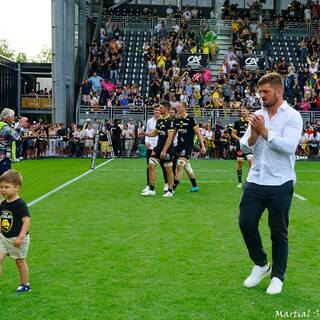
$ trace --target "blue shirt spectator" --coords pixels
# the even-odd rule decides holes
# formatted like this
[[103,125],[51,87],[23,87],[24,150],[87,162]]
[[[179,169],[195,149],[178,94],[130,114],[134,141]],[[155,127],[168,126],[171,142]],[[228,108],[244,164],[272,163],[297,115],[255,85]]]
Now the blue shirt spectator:
[[102,77],[98,76],[96,72],[95,72],[92,77],[91,76],[88,80],[92,83],[92,87],[93,91],[98,92],[99,92],[100,95],[101,89],[101,82],[103,79]]

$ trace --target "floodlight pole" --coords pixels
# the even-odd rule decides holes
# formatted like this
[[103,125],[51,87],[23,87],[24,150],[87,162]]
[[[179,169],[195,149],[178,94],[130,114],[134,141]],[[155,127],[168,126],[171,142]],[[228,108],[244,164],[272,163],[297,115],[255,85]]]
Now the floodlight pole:
[[66,121],[68,124],[72,122],[74,117],[75,111],[75,0],[67,0],[65,5],[66,13],[66,31],[65,35],[66,41],[65,55],[66,59],[66,103],[65,107],[66,109]]
[[54,111],[52,115],[53,117],[53,122],[66,123],[66,54],[65,45],[66,37],[65,39],[66,27],[66,17],[65,0],[51,0],[52,8],[52,70],[53,92],[53,101]]

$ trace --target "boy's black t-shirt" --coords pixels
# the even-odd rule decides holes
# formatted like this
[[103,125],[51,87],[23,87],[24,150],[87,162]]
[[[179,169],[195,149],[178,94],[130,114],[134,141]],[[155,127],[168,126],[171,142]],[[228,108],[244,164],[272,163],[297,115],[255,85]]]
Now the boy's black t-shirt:
[[24,201],[20,198],[12,202],[8,202],[5,199],[0,205],[0,211],[1,233],[7,238],[18,237],[22,227],[23,221],[22,223],[22,218],[27,216],[30,217],[29,209]]

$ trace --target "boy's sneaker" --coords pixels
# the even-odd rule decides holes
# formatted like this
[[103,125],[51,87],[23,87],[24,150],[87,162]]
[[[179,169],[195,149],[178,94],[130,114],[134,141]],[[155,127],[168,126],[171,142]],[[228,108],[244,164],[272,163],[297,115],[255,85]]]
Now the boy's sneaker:
[[263,279],[269,275],[270,275],[271,271],[269,264],[264,265],[266,266],[261,267],[257,265],[254,265],[254,266],[251,273],[244,282],[244,286],[248,288],[250,288],[254,287],[260,283]]
[[21,284],[16,290],[16,293],[18,293],[31,292],[32,290],[30,285]]
[[191,192],[198,192],[200,189],[198,186],[197,187],[193,187],[188,191]]
[[153,196],[157,193],[153,190],[148,190],[146,191],[141,193],[142,196]]
[[163,196],[163,197],[168,198],[173,196],[173,194],[171,192],[167,191]]
[[238,183],[237,186],[237,188],[243,188],[243,187],[242,183]]

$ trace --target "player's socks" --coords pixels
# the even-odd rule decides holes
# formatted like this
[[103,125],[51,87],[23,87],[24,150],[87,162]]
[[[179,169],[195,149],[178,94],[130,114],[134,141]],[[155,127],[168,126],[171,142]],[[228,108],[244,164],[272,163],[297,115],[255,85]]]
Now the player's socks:
[[175,190],[180,182],[181,181],[175,180],[174,181],[173,190]]
[[154,191],[155,187],[156,186],[149,185],[149,189],[152,191]]
[[173,193],[173,189],[172,188],[168,188],[168,192]]
[[197,187],[196,179],[194,178],[191,179],[190,177],[190,182],[192,183],[192,187]]
[[238,170],[237,169],[238,182],[241,183],[242,183],[242,169]]

